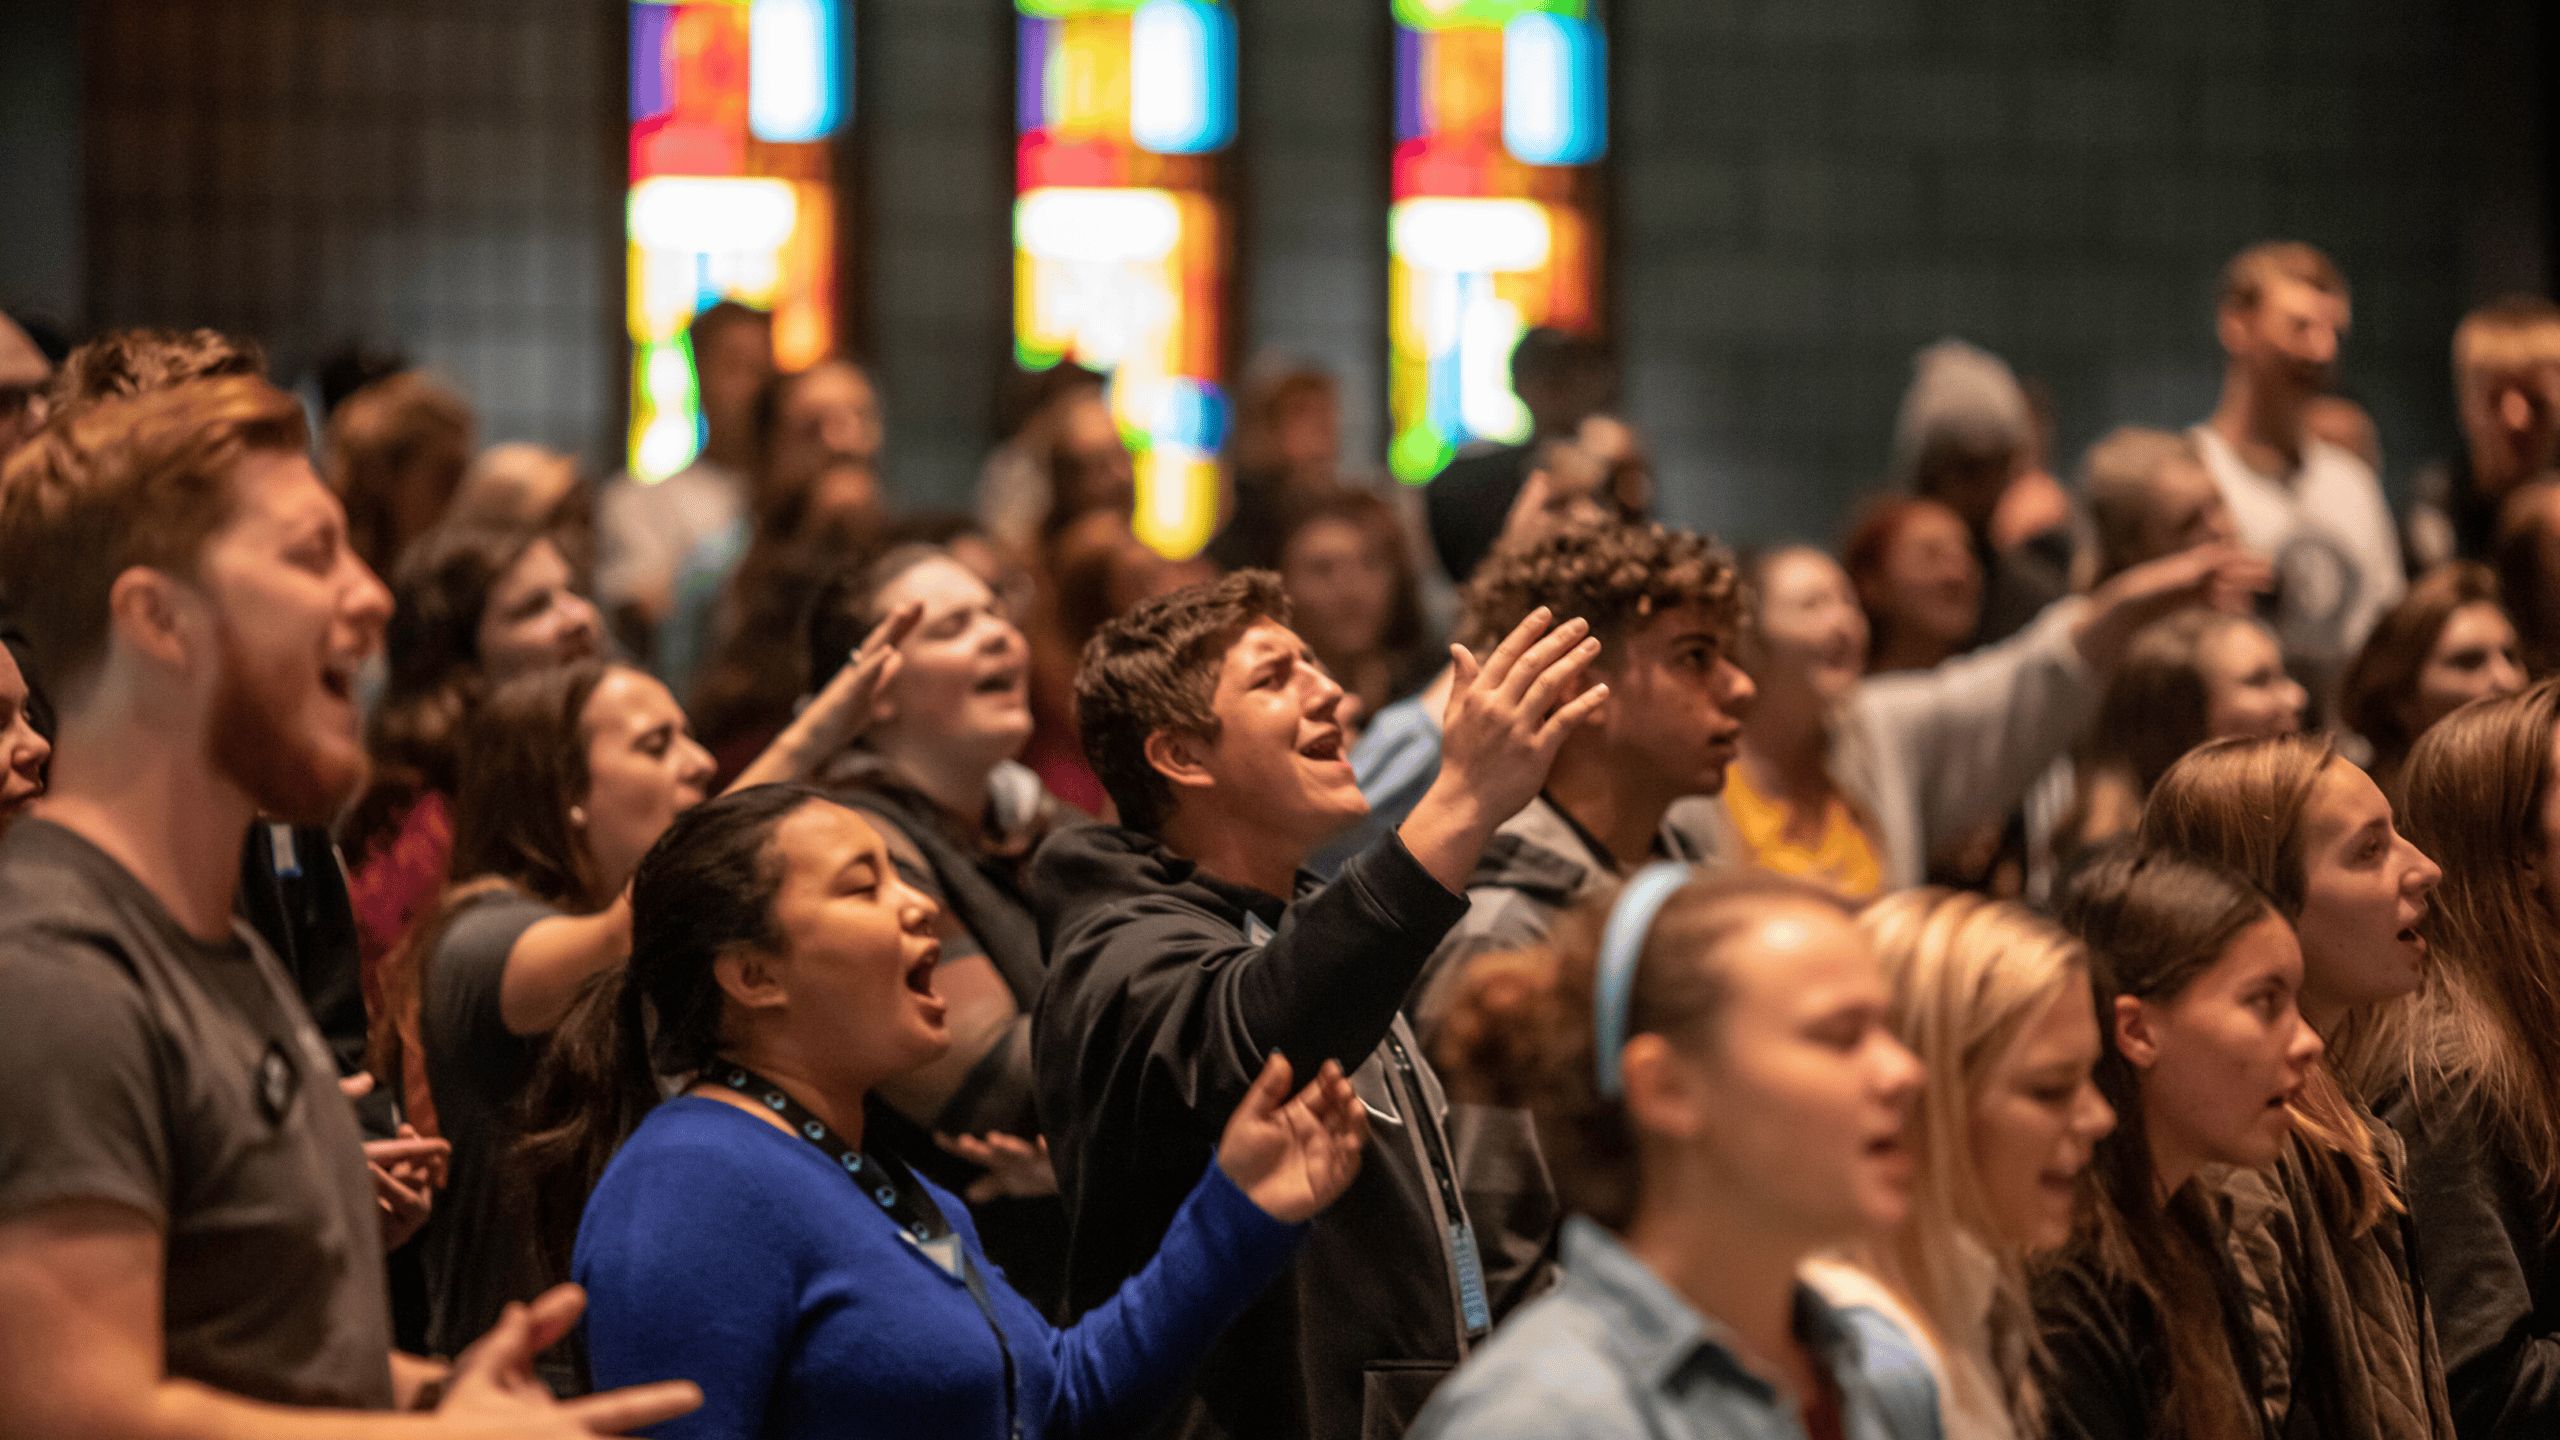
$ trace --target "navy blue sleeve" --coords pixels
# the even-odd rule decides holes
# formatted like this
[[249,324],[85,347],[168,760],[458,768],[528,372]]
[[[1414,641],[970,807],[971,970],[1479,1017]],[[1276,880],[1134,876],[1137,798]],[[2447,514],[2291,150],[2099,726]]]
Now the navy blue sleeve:
[[591,1378],[597,1390],[670,1379],[692,1379],[705,1395],[700,1409],[643,1432],[660,1440],[717,1440],[761,1434],[769,1396],[793,1355],[798,1287],[789,1257],[773,1237],[774,1217],[783,1211],[752,1171],[716,1148],[688,1146],[626,1152],[591,1202],[580,1226],[573,1272],[590,1296],[585,1321]]
[[1306,1227],[1279,1222],[1255,1205],[1213,1161],[1174,1219],[1153,1259],[1109,1300],[1089,1311],[1073,1327],[1050,1334],[1057,1384],[1045,1433],[1062,1439],[1139,1433],[1186,1389],[1197,1365],[1227,1328],[1287,1266]]

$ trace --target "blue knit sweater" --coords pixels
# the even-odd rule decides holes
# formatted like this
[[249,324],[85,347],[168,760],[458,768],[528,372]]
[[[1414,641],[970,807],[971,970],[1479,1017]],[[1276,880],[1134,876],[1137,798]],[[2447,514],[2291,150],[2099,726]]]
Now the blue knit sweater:
[[655,1109],[610,1163],[581,1220],[572,1269],[590,1295],[586,1325],[592,1378],[599,1389],[667,1378],[693,1379],[706,1395],[701,1410],[647,1432],[658,1437],[911,1436],[1024,1440],[1137,1433],[1178,1395],[1209,1345],[1287,1264],[1304,1229],[1269,1218],[1212,1163],[1176,1218],[1155,1260],[1069,1330],[1052,1327],[987,1263],[964,1205],[944,1190],[928,1187],[985,1280],[1016,1376],[1010,1415],[999,1341],[963,1282],[900,1234],[889,1217],[815,1146],[720,1101],[683,1097]]

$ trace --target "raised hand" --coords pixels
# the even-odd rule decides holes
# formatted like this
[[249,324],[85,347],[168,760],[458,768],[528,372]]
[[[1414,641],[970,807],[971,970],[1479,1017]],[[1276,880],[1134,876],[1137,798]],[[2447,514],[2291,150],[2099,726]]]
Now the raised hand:
[[2251,596],[2269,589],[2273,581],[2272,567],[2264,557],[2233,544],[2212,542],[2129,567],[2094,590],[2077,628],[2076,643],[2085,661],[2102,670],[2113,665],[2133,635],[2152,622],[2191,606],[2208,605],[2227,610],[2244,611]]
[[1291,1098],[1292,1067],[1276,1050],[1226,1123],[1216,1161],[1229,1178],[1266,1213],[1289,1224],[1307,1220],[1341,1195],[1357,1174],[1369,1132],[1367,1113],[1337,1063],[1328,1059],[1314,1081]]
[[481,1434],[534,1437],[618,1435],[688,1413],[701,1405],[701,1391],[689,1381],[674,1380],[608,1391],[565,1402],[556,1399],[533,1371],[533,1357],[568,1333],[584,1309],[585,1293],[575,1285],[556,1286],[529,1304],[508,1304],[499,1321],[456,1361],[435,1416],[441,1425]]
[[922,602],[910,602],[878,623],[828,684],[814,695],[791,723],[731,784],[732,791],[758,784],[802,780],[870,724],[880,691],[896,676],[902,660],[898,648],[921,620]]
[[1552,614],[1543,606],[1524,619],[1481,663],[1464,646],[1451,646],[1454,676],[1444,715],[1440,774],[1400,831],[1414,858],[1453,891],[1462,891],[1479,854],[1495,828],[1519,811],[1544,785],[1555,754],[1571,731],[1606,701],[1607,685],[1598,683],[1576,695],[1575,688],[1601,648],[1579,617],[1551,627]]

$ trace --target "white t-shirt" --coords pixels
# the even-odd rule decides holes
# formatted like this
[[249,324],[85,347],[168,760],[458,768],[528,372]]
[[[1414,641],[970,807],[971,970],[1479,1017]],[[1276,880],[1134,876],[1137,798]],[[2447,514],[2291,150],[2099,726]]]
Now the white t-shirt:
[[2354,454],[2306,435],[2298,470],[2290,477],[2269,476],[2252,469],[2212,427],[2200,424],[2190,432],[2220,489],[2243,542],[2273,559],[2281,588],[2277,633],[2288,662],[2298,659],[2330,667],[2343,666],[2406,587],[2394,522],[2374,472]]
[[597,519],[601,552],[596,580],[598,597],[608,610],[644,596],[660,609],[671,603],[671,588],[681,565],[709,538],[724,533],[745,516],[745,479],[727,467],[701,458],[689,466],[654,484],[642,484],[625,473],[606,484],[599,498]]

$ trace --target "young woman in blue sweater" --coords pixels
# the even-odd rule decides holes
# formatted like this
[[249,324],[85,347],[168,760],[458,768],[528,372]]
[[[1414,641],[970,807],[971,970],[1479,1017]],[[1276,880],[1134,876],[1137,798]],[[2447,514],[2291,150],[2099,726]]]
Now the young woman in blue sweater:
[[[596,1385],[643,1372],[696,1379],[706,1404],[660,1436],[982,1436],[997,1440],[1140,1433],[1182,1388],[1207,1346],[1286,1264],[1308,1219],[1349,1185],[1367,1135],[1366,1112],[1334,1064],[1292,1099],[1288,1061],[1273,1053],[1152,1263],[1071,1329],[1054,1329],[987,1261],[960,1201],[863,1144],[865,1107],[878,1086],[937,1059],[950,1042],[934,984],[936,906],[901,879],[880,834],[861,815],[801,786],[762,786],[710,801],[682,815],[642,862],[633,884],[633,958],[584,997],[537,1079],[530,1155],[540,1183],[590,1189],[574,1244],[573,1274],[588,1289],[587,1354]],[[683,1088],[660,1104],[661,1076]]]

